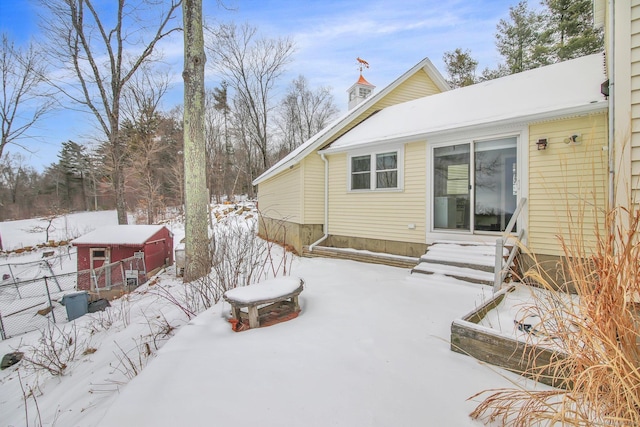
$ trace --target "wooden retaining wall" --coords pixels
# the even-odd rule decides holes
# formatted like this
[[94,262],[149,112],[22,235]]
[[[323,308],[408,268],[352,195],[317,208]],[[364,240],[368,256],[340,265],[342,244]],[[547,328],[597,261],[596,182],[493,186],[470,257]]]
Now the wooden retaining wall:
[[500,303],[507,293],[514,289],[509,288],[496,294],[491,300],[462,318],[454,320],[451,325],[451,350],[463,354],[468,355],[480,360],[555,387],[563,387],[564,381],[556,379],[549,367],[550,363],[564,357],[562,354],[543,347],[506,337],[491,329],[478,324],[486,314]]

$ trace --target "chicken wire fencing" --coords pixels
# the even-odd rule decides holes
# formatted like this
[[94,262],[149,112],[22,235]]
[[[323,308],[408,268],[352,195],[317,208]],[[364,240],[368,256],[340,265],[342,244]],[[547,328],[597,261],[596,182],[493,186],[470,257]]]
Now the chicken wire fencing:
[[[45,328],[48,322],[60,323],[68,321],[68,311],[63,304],[65,295],[75,294],[79,289],[89,291],[93,298],[101,298],[106,291],[120,290],[127,293],[147,281],[144,258],[136,256],[89,270],[51,275],[50,261],[43,260],[29,263],[0,265],[0,339],[4,340],[24,333]],[[45,273],[39,277],[28,277],[34,275],[34,271]]]
[[125,291],[129,291],[146,282],[146,267],[143,253],[137,253],[132,257],[98,267],[93,269],[80,271],[77,274],[77,288],[90,291],[100,297],[102,292],[118,289]]

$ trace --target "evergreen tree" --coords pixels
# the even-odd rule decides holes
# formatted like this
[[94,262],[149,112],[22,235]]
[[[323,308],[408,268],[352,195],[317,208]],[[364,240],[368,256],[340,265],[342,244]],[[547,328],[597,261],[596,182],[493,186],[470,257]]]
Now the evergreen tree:
[[463,51],[461,48],[456,48],[453,52],[449,51],[444,53],[443,60],[449,78],[447,81],[452,88],[464,87],[476,83],[476,76],[475,74],[478,63],[471,55],[471,51],[467,49]]
[[547,50],[549,34],[544,30],[544,16],[529,9],[527,1],[523,0],[515,6],[510,7],[509,20],[501,19],[497,25],[496,44],[498,51],[503,57],[509,74],[521,72],[551,63]]
[[73,198],[74,194],[79,190],[82,200],[82,204],[81,209],[89,210],[89,203],[86,194],[85,181],[87,170],[87,156],[84,146],[70,140],[63,143],[61,151],[58,156],[59,160],[59,169],[64,176],[64,182],[63,186],[66,204],[67,210],[74,210]]
[[544,0],[543,4],[548,8],[547,21],[547,26],[551,39],[551,49],[557,62],[575,58],[603,51],[604,43],[603,31],[593,28],[593,17],[592,0]]

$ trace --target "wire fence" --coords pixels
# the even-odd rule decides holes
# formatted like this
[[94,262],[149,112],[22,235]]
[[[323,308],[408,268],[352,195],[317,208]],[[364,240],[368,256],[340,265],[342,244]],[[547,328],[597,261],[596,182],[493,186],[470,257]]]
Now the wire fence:
[[113,290],[115,288],[129,288],[123,290],[130,290],[146,282],[146,268],[144,258],[144,254],[140,253],[132,257],[125,259],[93,269],[80,271],[77,274],[77,288],[95,293],[99,298],[101,292]]
[[[64,296],[79,291],[88,291],[93,299],[100,299],[107,291],[120,290],[127,293],[147,281],[146,267],[143,256],[136,256],[89,270],[52,275],[51,260],[42,260],[29,263],[0,265],[0,273],[2,277],[0,284],[0,339],[5,339],[28,332],[46,327],[47,322],[59,323],[68,321],[68,311],[62,304]],[[35,272],[40,272],[39,277],[33,277]]]

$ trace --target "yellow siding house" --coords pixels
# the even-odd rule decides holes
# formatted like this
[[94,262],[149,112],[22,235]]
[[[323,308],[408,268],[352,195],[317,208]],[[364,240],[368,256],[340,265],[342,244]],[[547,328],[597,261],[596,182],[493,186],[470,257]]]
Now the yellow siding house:
[[443,78],[426,59],[388,87],[367,99],[277,164],[256,180],[263,236],[288,243],[300,253],[320,246],[355,249],[418,258],[435,241],[493,243],[503,234],[519,205],[524,206],[514,228],[538,259],[555,261],[561,255],[558,237],[566,237],[577,221],[585,230],[582,237],[587,244],[593,239],[593,226],[599,226],[610,195],[608,184],[609,140],[608,98],[601,91],[607,77],[603,54],[596,54],[449,91]]
[[[449,87],[442,75],[437,71],[429,59],[425,58],[381,91],[363,98],[363,102],[357,105],[277,163],[254,181],[254,185],[258,185],[258,204],[261,214],[259,233],[263,237],[285,243],[301,254],[304,248],[324,235],[327,215],[326,190],[327,165],[317,152],[375,113],[389,106],[447,91]],[[362,78],[350,90],[351,94],[363,87],[373,87]]]
[[605,28],[606,65],[610,84],[611,108],[610,122],[611,156],[610,173],[612,193],[610,201],[613,206],[629,206],[640,201],[640,0],[625,1],[595,0],[594,7],[597,25]]

